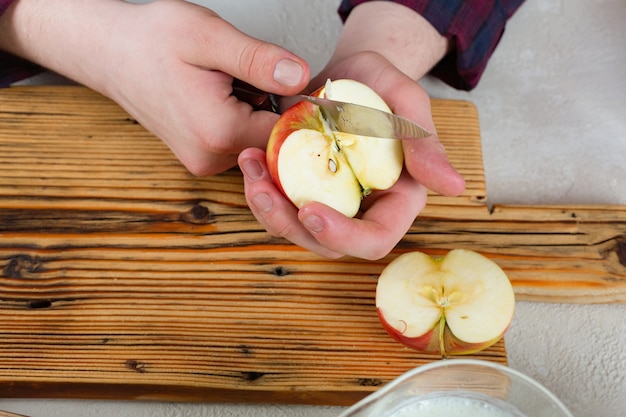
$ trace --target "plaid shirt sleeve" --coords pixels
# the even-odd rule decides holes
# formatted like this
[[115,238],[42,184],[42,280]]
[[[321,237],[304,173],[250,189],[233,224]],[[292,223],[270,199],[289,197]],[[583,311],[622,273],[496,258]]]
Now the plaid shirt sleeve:
[[[414,10],[428,20],[439,33],[452,41],[453,50],[446,56],[432,69],[431,74],[457,89],[470,90],[476,86],[486,67],[488,61],[500,40],[504,30],[506,22],[524,1],[522,0],[392,0]],[[340,17],[345,20],[353,8],[369,0],[342,0],[339,10]]]
[[0,15],[2,15],[6,10],[13,2],[15,0],[0,0]]
[[[41,67],[7,53],[0,51],[0,88],[9,86],[12,83],[31,76],[35,75],[41,71]],[[14,0],[0,0],[0,15],[2,15],[8,8]]]

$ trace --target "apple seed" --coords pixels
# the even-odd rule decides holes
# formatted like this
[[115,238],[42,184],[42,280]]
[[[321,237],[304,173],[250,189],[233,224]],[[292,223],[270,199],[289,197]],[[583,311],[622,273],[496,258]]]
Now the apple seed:
[[335,173],[337,172],[337,166],[336,162],[332,159],[329,159],[328,165],[330,172]]

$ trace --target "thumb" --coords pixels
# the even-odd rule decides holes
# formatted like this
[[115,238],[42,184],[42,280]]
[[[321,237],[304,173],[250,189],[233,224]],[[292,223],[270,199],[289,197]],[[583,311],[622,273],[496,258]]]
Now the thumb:
[[277,94],[286,95],[296,94],[302,91],[308,83],[310,75],[310,69],[305,60],[283,48],[277,45],[259,40],[241,32],[229,23],[216,16],[213,25],[207,25],[207,30],[213,31],[209,34],[210,42],[203,42],[202,47],[197,50],[194,64],[221,71],[265,91]]
[[405,164],[407,169],[411,176],[419,181],[428,188],[442,195],[449,196],[458,196],[465,190],[465,180],[450,164],[444,147],[434,135],[433,137],[417,140],[407,140],[403,141],[403,145],[405,154]]

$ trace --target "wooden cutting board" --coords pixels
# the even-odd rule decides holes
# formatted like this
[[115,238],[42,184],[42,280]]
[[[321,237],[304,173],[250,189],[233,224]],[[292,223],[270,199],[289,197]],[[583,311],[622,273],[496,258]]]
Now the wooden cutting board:
[[[510,276],[519,300],[585,303],[622,303],[626,301],[626,207],[618,206],[487,207],[478,115],[471,102],[433,100],[433,117],[453,163],[467,179],[467,192],[454,199],[430,194],[428,206],[393,253],[377,262],[352,259],[326,260],[267,234],[246,208],[240,173],[236,169],[207,179],[190,176],[165,146],[108,99],[81,87],[23,87],[0,90],[0,397],[87,398],[265,402],[350,405],[408,369],[441,358],[414,353],[390,339],[379,324],[374,307],[375,280],[386,264],[400,253],[417,249],[437,256],[459,246],[478,251],[498,262]],[[506,364],[505,342],[472,357]]]

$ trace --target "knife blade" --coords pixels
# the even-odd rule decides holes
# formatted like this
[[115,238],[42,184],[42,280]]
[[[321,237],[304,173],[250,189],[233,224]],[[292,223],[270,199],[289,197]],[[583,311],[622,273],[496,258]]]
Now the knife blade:
[[303,99],[319,106],[325,120],[330,124],[331,130],[358,135],[372,137],[407,140],[425,138],[433,135],[428,130],[407,119],[397,115],[362,105],[303,95]]
[[332,131],[372,137],[406,140],[426,138],[433,135],[430,131],[403,117],[369,107],[356,104],[305,95],[287,96],[280,96],[262,91],[239,80],[235,80],[233,84],[233,96],[252,105],[255,110],[265,110],[280,114],[300,101],[307,101],[319,107],[323,118],[327,121]]

